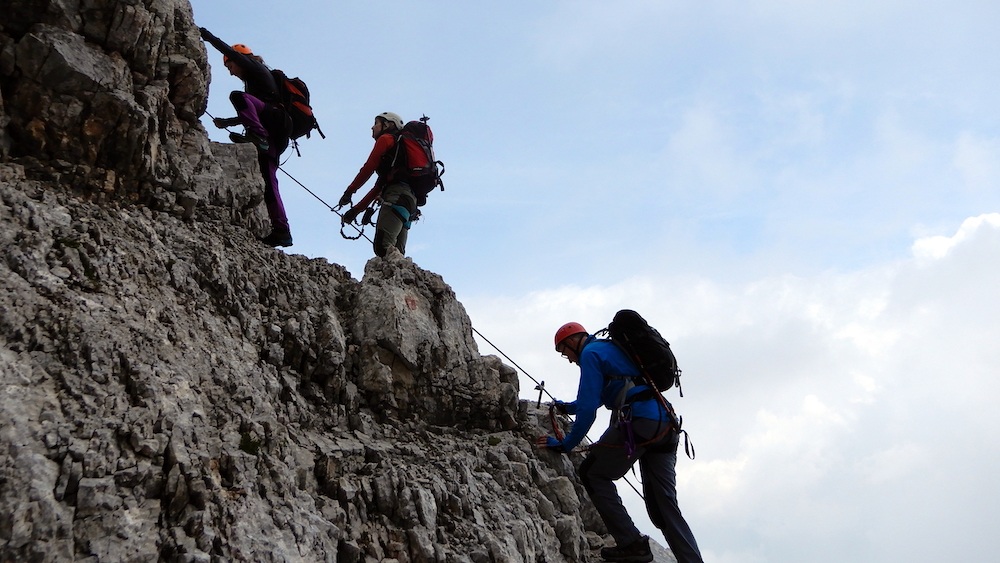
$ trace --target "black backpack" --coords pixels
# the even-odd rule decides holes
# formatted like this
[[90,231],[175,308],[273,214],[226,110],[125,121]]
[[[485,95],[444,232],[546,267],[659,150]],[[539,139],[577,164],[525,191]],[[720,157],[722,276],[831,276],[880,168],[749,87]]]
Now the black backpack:
[[311,108],[309,91],[304,81],[297,77],[289,78],[283,71],[275,69],[271,71],[278,88],[279,104],[288,116],[288,136],[292,141],[304,136],[310,138],[312,129],[316,130],[324,140],[325,136],[320,128]]
[[668,390],[676,384],[681,396],[683,396],[680,384],[681,371],[667,341],[636,312],[632,310],[625,309],[617,312],[608,327],[600,332],[606,332],[612,341],[624,350],[650,384],[661,392]]
[[428,194],[438,186],[443,192],[444,186],[441,177],[445,170],[443,162],[435,159],[433,148],[433,134],[426,122],[430,119],[424,115],[420,120],[407,122],[396,137],[396,149],[392,162],[393,178],[407,183],[416,197],[418,206],[424,205]]

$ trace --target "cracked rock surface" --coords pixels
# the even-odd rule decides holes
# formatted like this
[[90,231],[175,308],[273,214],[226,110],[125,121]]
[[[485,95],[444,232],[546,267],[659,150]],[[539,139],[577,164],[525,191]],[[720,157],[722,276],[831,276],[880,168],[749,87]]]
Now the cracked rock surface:
[[[206,56],[187,0],[89,0],[84,2],[8,0],[0,31],[0,507],[0,561],[161,561],[514,562],[598,561],[605,532],[575,474],[579,459],[537,450],[531,444],[549,420],[530,403],[519,402],[517,374],[497,358],[479,354],[465,309],[443,278],[398,255],[369,261],[360,281],[339,265],[266,248],[255,239],[267,223],[253,149],[209,142],[197,118],[204,110],[209,78]],[[662,549],[656,561],[673,561]]]

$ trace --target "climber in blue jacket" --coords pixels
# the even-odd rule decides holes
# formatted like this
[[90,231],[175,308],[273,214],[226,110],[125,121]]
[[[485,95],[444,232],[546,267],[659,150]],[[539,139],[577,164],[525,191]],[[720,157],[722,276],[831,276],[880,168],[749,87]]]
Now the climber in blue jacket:
[[650,386],[644,383],[636,366],[616,344],[589,334],[580,323],[571,322],[560,327],[555,336],[555,350],[580,367],[580,380],[576,401],[556,402],[556,409],[576,417],[572,429],[562,441],[548,435],[540,438],[537,445],[568,453],[581,442],[595,421],[597,409],[602,405],[612,411],[611,425],[592,447],[580,467],[580,478],[599,514],[616,542],[616,546],[603,548],[601,554],[606,561],[648,562],[653,560],[648,537],[641,534],[625,509],[613,481],[624,476],[638,459],[640,467],[644,500],[651,520],[663,533],[666,541],[679,563],[702,562],[697,543],[677,504],[675,464],[680,433],[672,407]]

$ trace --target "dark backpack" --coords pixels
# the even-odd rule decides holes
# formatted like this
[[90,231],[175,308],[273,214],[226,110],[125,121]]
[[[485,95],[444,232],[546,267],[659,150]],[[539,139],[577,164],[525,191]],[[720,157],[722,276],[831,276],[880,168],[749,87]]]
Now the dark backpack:
[[681,371],[667,341],[636,312],[626,309],[617,312],[608,327],[601,332],[607,332],[613,342],[623,349],[647,380],[660,392],[668,390],[676,384],[681,396],[683,396],[680,384]]
[[278,86],[279,104],[289,117],[288,136],[291,140],[295,140],[303,136],[310,137],[313,129],[317,130],[321,137],[325,139],[325,136],[320,128],[310,105],[310,96],[308,88],[304,82],[297,77],[289,78],[283,71],[275,69],[271,72]]
[[435,158],[433,150],[433,134],[426,122],[430,119],[424,115],[420,120],[407,122],[396,137],[396,151],[392,162],[393,178],[407,183],[416,197],[418,206],[424,205],[428,194],[437,187],[444,189],[441,177],[444,173],[444,164]]

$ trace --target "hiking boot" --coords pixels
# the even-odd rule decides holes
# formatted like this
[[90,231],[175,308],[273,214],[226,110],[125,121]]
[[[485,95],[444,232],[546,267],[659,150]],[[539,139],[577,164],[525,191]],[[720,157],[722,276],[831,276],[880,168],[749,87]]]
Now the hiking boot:
[[243,123],[239,117],[233,117],[231,118],[217,118],[213,119],[213,123],[216,127],[221,128],[225,128],[240,125]]
[[272,231],[270,234],[264,237],[260,238],[260,241],[265,244],[272,247],[287,247],[292,246],[293,242],[292,237],[288,231]]
[[649,540],[648,536],[642,536],[640,539],[624,547],[617,546],[611,547],[606,547],[601,549],[601,556],[605,561],[614,562],[623,562],[646,563],[653,561],[653,555],[649,546]]
[[248,132],[244,135],[232,132],[228,135],[232,142],[237,143],[253,143],[260,152],[266,152],[269,148],[269,144],[267,140],[251,132]]

